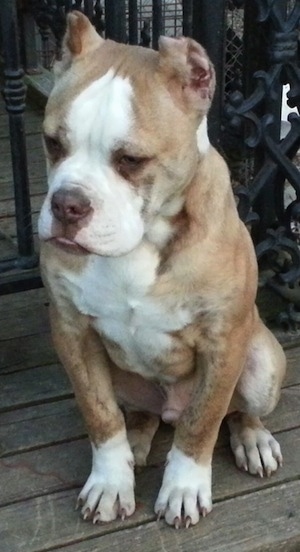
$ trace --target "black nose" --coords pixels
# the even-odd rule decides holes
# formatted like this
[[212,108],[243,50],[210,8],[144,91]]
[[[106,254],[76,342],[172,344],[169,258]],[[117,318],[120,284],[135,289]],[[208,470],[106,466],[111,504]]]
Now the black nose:
[[82,219],[88,215],[91,210],[91,202],[80,189],[75,188],[66,190],[62,189],[54,193],[51,200],[51,207],[53,214],[58,221],[65,223],[74,223]]

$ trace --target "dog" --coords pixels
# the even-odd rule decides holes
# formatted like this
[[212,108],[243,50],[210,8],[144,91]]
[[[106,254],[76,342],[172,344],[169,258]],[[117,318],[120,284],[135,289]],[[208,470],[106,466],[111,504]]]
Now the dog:
[[70,379],[90,436],[92,451],[92,470],[79,496],[83,518],[102,523],[132,515],[135,509],[134,486],[134,465],[144,465],[160,419],[175,426],[174,440],[168,455],[162,483],[155,505],[155,512],[176,528],[193,526],[212,510],[211,469],[213,450],[222,420],[227,416],[231,446],[237,466],[253,475],[268,476],[282,464],[281,447],[259,419],[272,411],[277,403],[285,370],[285,357],[280,345],[260,319],[255,303],[257,287],[257,263],[250,234],[238,216],[226,163],[209,142],[207,131],[207,115],[215,89],[215,71],[204,48],[190,38],[160,38],[158,51],[102,39],[82,13],[72,11],[68,18],[61,59],[55,66],[56,81],[45,110],[44,141],[48,170],[48,191],[39,218],[42,278],[50,296],[50,317],[54,345]]

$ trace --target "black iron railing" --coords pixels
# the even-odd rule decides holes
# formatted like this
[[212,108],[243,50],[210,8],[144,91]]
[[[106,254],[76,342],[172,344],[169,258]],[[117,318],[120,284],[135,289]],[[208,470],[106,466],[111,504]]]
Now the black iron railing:
[[[192,36],[206,47],[216,67],[218,85],[209,120],[210,139],[228,160],[232,173],[241,216],[245,222],[253,224],[253,235],[259,260],[271,270],[271,285],[285,295],[292,286],[299,286],[300,270],[299,238],[300,234],[300,187],[298,151],[300,147],[300,119],[298,113],[291,114],[285,126],[285,136],[282,136],[281,113],[283,86],[289,84],[288,105],[300,109],[299,35],[300,0],[47,0],[31,0],[23,1],[17,15],[12,0],[2,0],[0,6],[4,57],[5,99],[10,119],[18,233],[18,257],[14,260],[15,266],[30,267],[36,262],[33,247],[23,122],[24,96],[22,69],[30,73],[39,70],[40,66],[50,69],[55,55],[59,52],[65,27],[66,13],[74,8],[84,11],[92,21],[99,33],[116,40],[155,48],[160,34]],[[0,271],[10,266],[0,260]],[[21,60],[18,55],[18,41],[21,41]]]
[[[14,190],[17,239],[17,257],[0,260],[0,273],[5,271],[31,269],[37,266],[38,260],[34,250],[31,217],[30,196],[24,123],[25,96],[26,92],[23,80],[23,70],[20,63],[19,46],[19,36],[17,24],[17,15],[14,2],[6,2],[1,3],[1,34],[3,47],[4,77],[3,93],[9,120],[9,124]],[[0,281],[0,285],[6,291],[20,287],[27,287],[25,275],[20,278],[16,275],[10,277],[3,282]],[[27,284],[31,287],[39,279],[36,274],[31,274]],[[24,286],[20,283],[25,280]]]

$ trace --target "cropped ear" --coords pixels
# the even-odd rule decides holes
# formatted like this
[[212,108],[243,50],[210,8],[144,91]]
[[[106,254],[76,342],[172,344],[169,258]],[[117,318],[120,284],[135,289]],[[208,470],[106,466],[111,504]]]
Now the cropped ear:
[[65,35],[63,40],[62,49],[61,60],[57,62],[54,67],[55,76],[59,76],[64,71],[69,68],[75,58],[83,57],[89,52],[99,47],[105,40],[98,34],[93,26],[85,15],[78,11],[72,11],[67,16],[67,23]]
[[184,37],[178,38],[171,38],[163,36],[159,38],[159,50],[160,58],[159,63],[160,69],[164,74],[168,82],[173,84],[175,80],[180,87],[183,100],[191,107],[203,114],[207,112],[211,104],[215,88],[215,73],[214,68],[205,50],[202,46],[192,39]]

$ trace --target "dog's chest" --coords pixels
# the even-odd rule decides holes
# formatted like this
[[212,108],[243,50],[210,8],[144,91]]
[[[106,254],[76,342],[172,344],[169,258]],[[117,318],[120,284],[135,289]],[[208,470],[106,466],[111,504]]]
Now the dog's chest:
[[83,272],[68,283],[71,290],[72,300],[80,312],[93,317],[93,324],[96,330],[113,345],[108,347],[109,354],[116,363],[120,365],[120,350],[124,368],[141,373],[146,376],[155,376],[155,359],[160,358],[171,352],[174,342],[169,333],[182,329],[192,320],[188,309],[171,298],[154,298],[151,293],[157,278],[157,270],[159,259],[157,252],[151,246],[143,244],[127,256],[115,258],[108,258],[92,256]]

